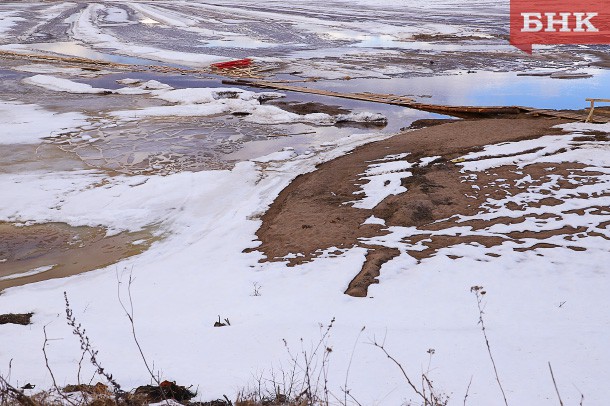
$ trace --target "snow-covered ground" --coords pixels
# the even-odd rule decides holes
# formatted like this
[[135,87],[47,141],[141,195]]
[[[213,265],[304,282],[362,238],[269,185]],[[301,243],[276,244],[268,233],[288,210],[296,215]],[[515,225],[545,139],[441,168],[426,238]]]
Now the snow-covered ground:
[[[0,325],[0,374],[7,375],[10,362],[12,382],[46,388],[51,385],[41,348],[47,326],[49,363],[60,385],[76,383],[80,348],[65,320],[63,291],[67,292],[74,314],[99,352],[98,360],[127,389],[150,381],[116,294],[127,295],[127,280],[131,274],[136,328],[145,355],[163,378],[198,387],[202,400],[236,394],[291,369],[291,354],[311,353],[327,323],[336,318],[326,344],[332,349],[328,371],[330,392],[342,400],[345,387],[361,405],[397,405],[417,398],[394,365],[370,342],[381,341],[412,378],[426,373],[453,404],[462,404],[470,382],[468,405],[503,405],[478,321],[480,316],[471,286],[484,286],[485,325],[501,381],[510,405],[552,405],[558,403],[547,365],[551,362],[564,404],[579,404],[602,405],[608,401],[610,321],[607,310],[609,248],[610,156],[606,139],[589,140],[588,132],[610,133],[608,125],[564,126],[565,134],[490,146],[459,159],[465,182],[473,182],[473,196],[478,193],[476,180],[501,165],[512,165],[517,172],[530,165],[573,163],[578,167],[564,177],[551,171],[542,184],[524,172],[516,181],[522,190],[504,199],[486,199],[478,216],[447,219],[448,227],[424,234],[432,238],[447,235],[495,237],[512,232],[546,232],[548,237],[528,240],[518,250],[509,242],[489,247],[474,243],[460,243],[442,249],[418,263],[408,252],[424,248],[426,240],[411,245],[402,238],[423,232],[415,228],[397,227],[368,242],[400,249],[401,255],[382,266],[379,285],[370,286],[368,298],[352,298],[342,293],[365,261],[366,249],[354,248],[291,268],[280,262],[260,262],[255,233],[267,208],[290,181],[321,163],[390,134],[372,130],[329,140],[313,135],[300,150],[273,143],[274,152],[239,162],[228,170],[126,175],[102,169],[0,171],[0,220],[17,224],[58,222],[107,228],[109,235],[153,226],[158,239],[145,253],[85,274],[7,289],[0,294],[0,314],[34,312],[31,326]],[[374,0],[287,1],[221,0],[212,2],[186,1],[0,3],[1,48],[26,52],[54,52],[89,57],[124,56],[197,67],[233,57],[254,56],[261,62],[286,62],[286,71],[303,70],[303,76],[341,77],[358,75],[388,78],[392,74],[431,72],[429,53],[437,52],[437,40],[414,41],[414,34],[469,38],[475,46],[447,43],[447,49],[508,51],[499,36],[505,33],[506,2],[488,1],[473,6],[458,0],[431,3],[416,0],[380,5]],[[101,139],[86,132],[134,137],[124,128],[141,125],[144,132],[155,125],[192,117],[219,119],[241,115],[240,124],[256,126],[299,125],[304,132],[333,127],[340,120],[367,122],[382,118],[372,112],[298,115],[260,101],[281,95],[233,88],[176,88],[157,80],[121,80],[117,89],[88,84],[84,81],[110,72],[24,62],[13,69],[28,77],[10,85],[21,90],[0,101],[0,147],[6,148],[52,145],[97,149]],[[400,180],[410,176],[413,165],[426,166],[437,157],[388,156],[386,161],[371,162],[362,180],[370,180],[354,198],[354,207],[372,208],[389,195],[405,192]],[[107,106],[97,114],[78,110],[79,98],[88,101],[110,97],[122,107]],[[407,66],[402,58],[379,67],[366,61],[403,56],[409,49],[426,61]],[[48,271],[41,266],[24,274],[0,277],[2,282]],[[554,206],[536,204],[551,194],[562,201]],[[218,318],[230,320],[231,326],[213,328]],[[87,381],[94,370],[87,364],[82,374]],[[473,227],[480,220],[490,221],[491,226]],[[505,188],[505,182],[499,178],[492,187]],[[574,235],[563,231],[567,226],[580,231]],[[381,224],[383,220],[370,218],[366,223]]]
[[74,128],[86,124],[86,116],[79,113],[68,113],[56,114],[41,108],[37,105],[8,101],[4,101],[0,100],[0,119],[3,127],[0,136],[0,144],[16,144],[39,143],[42,137],[51,137],[60,135]]
[[[0,219],[11,221],[65,222],[75,225],[104,225],[112,232],[138,229],[155,222],[168,236],[143,254],[104,269],[71,278],[50,281],[7,290],[0,297],[0,308],[13,312],[35,312],[31,327],[5,325],[0,331],[0,366],[12,361],[12,378],[22,383],[33,382],[43,387],[50,385],[41,351],[43,325],[48,328],[50,363],[61,384],[75,382],[80,346],[65,322],[62,291],[67,292],[78,319],[85,326],[106,367],[127,388],[147,381],[145,368],[130,337],[129,326],[117,300],[117,287],[125,295],[127,274],[132,274],[137,331],[145,352],[163,377],[198,386],[203,398],[236,393],[259,373],[266,377],[290,366],[283,339],[294,353],[318,344],[321,324],[336,318],[328,343],[333,349],[329,368],[330,390],[340,397],[350,360],[348,387],[361,404],[396,404],[414,397],[396,369],[370,341],[384,339],[387,347],[413,376],[428,371],[438,389],[460,402],[472,377],[469,399],[472,404],[502,404],[478,322],[478,311],[470,286],[483,285],[486,289],[484,317],[502,382],[511,404],[556,404],[546,362],[551,361],[565,402],[578,402],[581,391],[590,404],[602,404],[608,394],[603,382],[608,362],[608,320],[604,305],[609,280],[605,265],[610,258],[604,237],[585,234],[551,249],[535,249],[517,252],[507,243],[489,250],[477,245],[461,244],[444,249],[418,264],[407,252],[382,267],[381,285],[371,287],[368,299],[346,297],[342,292],[364,260],[365,250],[357,248],[290,269],[281,263],[259,263],[260,254],[242,252],[256,245],[254,233],[260,224],[259,216],[293,177],[376,137],[356,136],[340,141],[337,148],[321,147],[307,155],[277,154],[269,159],[239,163],[233,170],[177,173],[166,177],[110,176],[96,171],[0,174],[3,191]],[[537,162],[576,161],[588,165],[591,171],[607,173],[610,162],[605,143],[589,143],[596,154],[568,147],[583,130],[610,131],[605,125],[567,127],[574,135],[491,146],[480,153],[465,156],[464,171],[469,176],[507,162],[505,157],[473,161],[477,157],[513,155],[510,163],[525,165]],[[566,193],[557,214],[584,207],[610,205],[608,175],[602,175],[594,185],[583,185]],[[603,234],[604,214],[591,214],[538,223],[538,228],[560,228],[564,225],[592,227]],[[408,248],[399,237],[417,231],[396,229],[375,243]],[[385,168],[386,163],[374,162],[367,176],[394,176],[408,167]],[[543,188],[533,185],[511,201],[534,201],[544,196]],[[514,224],[478,233],[505,233],[523,228],[523,224]],[[229,318],[231,327],[213,328],[216,317]],[[509,209],[497,209],[482,217],[511,216]],[[554,155],[527,154],[537,145]],[[379,200],[377,188],[366,188],[367,197]],[[467,227],[456,228],[445,233],[468,232]],[[556,244],[562,238],[555,236],[547,241]],[[492,208],[509,203],[489,202]],[[573,251],[575,245],[587,251]]]

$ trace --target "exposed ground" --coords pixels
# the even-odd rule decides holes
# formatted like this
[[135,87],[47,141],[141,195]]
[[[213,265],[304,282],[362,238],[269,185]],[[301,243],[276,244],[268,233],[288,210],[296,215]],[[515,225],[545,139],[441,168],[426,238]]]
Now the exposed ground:
[[29,225],[0,222],[0,283],[0,291],[7,288],[54,278],[66,277],[106,266],[142,252],[149,248],[154,239],[150,231],[128,232],[107,236],[107,230],[102,227],[72,227],[67,224],[51,223]]
[[[263,217],[263,223],[257,234],[262,243],[258,249],[271,261],[287,261],[293,265],[309,261],[330,249],[343,250],[357,245],[370,249],[361,271],[350,284],[345,293],[355,296],[366,296],[368,286],[376,281],[381,265],[401,253],[398,249],[376,245],[365,239],[385,234],[384,230],[391,226],[412,227],[433,231],[454,226],[459,216],[474,216],[482,210],[482,205],[490,198],[498,199],[518,193],[523,187],[516,182],[525,173],[541,184],[548,181],[550,165],[530,165],[521,170],[512,165],[501,166],[490,173],[484,173],[471,182],[465,182],[461,167],[450,161],[488,144],[529,139],[562,132],[552,126],[564,123],[560,120],[522,118],[518,119],[493,119],[456,122],[399,134],[387,140],[364,146],[347,155],[320,165],[316,171],[298,177],[278,197]],[[412,169],[412,176],[402,178],[402,185],[408,190],[397,195],[390,196],[371,209],[355,208],[353,203],[362,183],[362,175],[373,162],[387,161],[387,155],[409,153],[409,161],[427,157],[437,157],[431,165]],[[548,238],[549,234],[515,233],[504,236],[439,236],[433,238],[424,232],[420,235],[407,238],[412,245],[426,239],[425,249],[417,248],[408,252],[419,260],[434,254],[438,249],[466,242],[483,244],[488,247],[501,244],[507,239],[517,241],[521,238]],[[499,218],[492,221],[472,221],[466,224],[476,228],[490,227],[493,223],[519,223],[526,219]],[[583,165],[565,163],[553,166],[553,174],[567,176],[570,172],[579,170]],[[561,203],[550,194],[540,205],[551,206]],[[371,216],[384,220],[385,225],[363,224]],[[550,234],[573,233],[581,231],[567,228]],[[504,179],[507,187],[497,187],[497,179]],[[473,186],[479,187],[480,192],[473,196]],[[560,185],[565,188],[573,187],[568,181]],[[587,181],[595,182],[594,177]]]
[[32,313],[15,314],[9,313],[11,314],[0,314],[0,325],[6,324],[29,325],[31,321]]

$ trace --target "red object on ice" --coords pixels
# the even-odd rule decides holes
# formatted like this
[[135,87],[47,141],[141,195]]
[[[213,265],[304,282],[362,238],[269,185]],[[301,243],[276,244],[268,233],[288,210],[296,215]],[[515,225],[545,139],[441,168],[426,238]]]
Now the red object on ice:
[[212,67],[216,69],[226,69],[243,68],[248,67],[253,63],[252,59],[248,58],[244,58],[246,59],[232,60],[234,61],[223,62],[211,64],[211,68]]

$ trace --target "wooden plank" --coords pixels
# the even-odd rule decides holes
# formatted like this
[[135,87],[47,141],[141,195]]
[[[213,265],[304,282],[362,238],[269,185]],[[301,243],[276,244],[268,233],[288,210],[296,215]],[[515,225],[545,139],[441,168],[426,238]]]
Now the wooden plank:
[[591,102],[591,101],[598,102],[603,102],[610,103],[610,99],[591,98],[588,98],[584,100]]
[[[500,115],[526,113],[543,116],[560,118],[577,121],[586,121],[586,114],[563,112],[545,109],[540,109],[524,106],[454,106],[419,103],[408,97],[389,94],[377,94],[369,92],[349,93],[343,93],[334,91],[289,85],[282,83],[264,81],[238,80],[234,81],[226,80],[222,83],[273,89],[335,97],[395,105],[421,110],[441,113],[456,116],[489,115]],[[595,122],[605,122],[610,121],[605,119],[600,119]]]

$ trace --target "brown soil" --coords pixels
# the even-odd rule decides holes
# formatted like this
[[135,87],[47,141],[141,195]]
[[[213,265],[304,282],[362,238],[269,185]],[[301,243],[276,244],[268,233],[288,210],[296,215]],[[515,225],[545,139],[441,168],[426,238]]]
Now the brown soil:
[[286,111],[301,115],[304,115],[314,113],[325,113],[331,115],[347,114],[351,112],[350,110],[334,105],[328,105],[317,102],[298,102],[276,101],[271,101],[266,104],[274,105]]
[[[465,181],[459,168],[450,160],[488,144],[534,138],[545,135],[562,133],[552,127],[564,121],[556,119],[519,118],[515,119],[491,119],[454,122],[400,134],[386,140],[362,146],[349,154],[320,165],[316,171],[297,177],[278,197],[262,219],[263,223],[257,233],[261,243],[258,249],[271,261],[287,261],[290,266],[312,260],[324,250],[334,247],[342,249],[358,246],[369,248],[369,253],[361,271],[348,287],[346,293],[355,296],[366,296],[368,286],[376,281],[381,265],[398,254],[393,250],[364,243],[361,239],[385,234],[381,225],[363,225],[364,221],[372,215],[385,220],[387,226],[415,226],[432,230],[448,227],[447,222],[455,222],[455,215],[476,215],[485,199],[506,197],[518,176],[515,167],[503,167],[481,174],[476,183],[482,187],[477,193],[472,187],[472,183]],[[358,198],[353,194],[360,189],[361,175],[372,161],[382,159],[390,154],[408,153],[410,162],[422,157],[441,156],[435,163],[422,168],[412,168],[412,175],[402,180],[407,192],[387,198],[371,210],[354,208],[350,203]],[[414,253],[414,257],[422,258],[433,254],[441,248],[466,241],[458,237],[435,236],[425,252]],[[544,166],[533,167],[525,172],[542,183],[549,174]],[[502,243],[503,238],[480,237],[476,242],[491,246]],[[550,165],[566,173],[579,169]],[[539,204],[554,205],[556,201],[549,199]],[[287,254],[303,254],[295,258],[285,259]],[[427,238],[432,237],[419,235],[412,240]],[[443,219],[445,224],[430,224]],[[495,182],[499,179],[508,179],[501,182]]]
[[0,325],[7,324],[29,325],[32,317],[33,313],[18,314],[14,314],[10,313],[11,314],[4,314],[0,315]]
[[352,281],[349,285],[345,293],[352,296],[361,297],[366,297],[368,287],[372,284],[378,283],[377,277],[380,275],[380,270],[382,265],[392,259],[400,255],[400,251],[397,249],[382,247],[377,248],[373,248],[368,251],[365,262],[360,272]]
[[456,119],[419,119],[411,123],[408,127],[401,129],[403,131],[409,130],[420,129],[437,125],[446,124],[453,122],[460,121]]
[[[149,230],[132,233],[122,233],[112,236],[106,236],[106,229],[99,227],[72,227],[63,223],[51,223],[22,226],[0,222],[0,291],[7,288],[50,279],[69,276],[96,269],[115,263],[122,259],[141,253],[147,249],[154,239]],[[50,270],[29,276],[18,277],[18,275],[38,268],[52,266]],[[134,245],[133,242],[141,240],[140,244]]]

